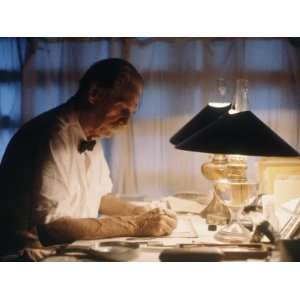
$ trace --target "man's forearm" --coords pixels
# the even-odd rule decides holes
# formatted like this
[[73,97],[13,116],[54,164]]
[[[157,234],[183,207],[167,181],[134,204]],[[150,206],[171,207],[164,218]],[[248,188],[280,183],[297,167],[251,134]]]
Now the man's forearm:
[[136,217],[123,216],[119,217],[111,217],[100,219],[84,219],[62,218],[51,223],[38,226],[39,237],[42,244],[46,246],[55,244],[70,243],[79,240],[91,240],[111,237],[132,236],[136,235],[138,228],[135,218]]
[[129,215],[133,215],[143,213],[147,211],[146,209],[141,206],[134,205],[120,199],[111,194],[104,196],[101,201],[101,205],[99,211],[100,213],[113,216],[114,215],[122,215],[124,216]]

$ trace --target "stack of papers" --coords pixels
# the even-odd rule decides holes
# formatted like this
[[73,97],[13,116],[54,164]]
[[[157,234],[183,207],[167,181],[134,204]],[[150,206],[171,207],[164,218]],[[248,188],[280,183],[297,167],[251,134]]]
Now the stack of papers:
[[295,198],[288,201],[284,203],[278,203],[277,199],[272,195],[264,195],[262,198],[263,208],[264,214],[264,218],[270,222],[275,229],[280,232],[282,238],[290,238],[292,233],[300,226],[300,198]]

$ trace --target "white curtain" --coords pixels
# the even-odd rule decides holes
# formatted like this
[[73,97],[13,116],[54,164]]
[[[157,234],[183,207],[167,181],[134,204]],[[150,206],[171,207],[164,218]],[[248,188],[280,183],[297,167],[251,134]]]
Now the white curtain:
[[[227,83],[229,101],[234,97],[235,82],[237,78],[244,78],[249,80],[249,105],[251,110],[295,148],[299,149],[300,145],[299,120],[300,115],[299,82],[299,51],[291,45],[287,39],[265,39],[261,38],[235,39],[227,39],[212,39],[132,40],[130,47],[130,60],[143,74],[146,80],[146,85],[141,106],[129,131],[134,152],[120,157],[118,177],[119,188],[126,192],[136,192],[150,194],[164,195],[184,190],[200,191],[205,193],[210,188],[210,184],[202,175],[200,171],[201,164],[208,159],[208,155],[204,154],[175,150],[169,142],[169,138],[184,124],[198,112],[213,98],[216,85],[217,78],[222,77]],[[254,177],[256,172],[255,164],[257,158],[249,158],[249,177]],[[125,147],[124,154],[129,149]]]
[[[300,150],[300,71],[299,50],[292,45],[287,38],[121,38],[56,38],[26,40],[28,44],[27,59],[22,72],[21,88],[22,94],[18,101],[22,104],[20,117],[24,122],[39,113],[66,101],[76,90],[78,80],[89,65],[97,60],[109,57],[123,57],[132,62],[145,78],[145,86],[139,110],[125,131],[119,133],[110,140],[104,141],[108,161],[111,167],[115,193],[146,194],[154,197],[170,194],[179,191],[197,191],[205,193],[210,189],[210,184],[202,175],[200,171],[201,164],[208,159],[208,154],[188,152],[176,150],[169,142],[169,138],[182,126],[197,113],[213,98],[217,79],[223,77],[228,87],[228,100],[233,98],[236,78],[244,78],[249,80],[249,106],[252,111],[295,148]],[[249,174],[255,176],[255,158],[249,158]],[[5,84],[0,81],[0,96]],[[18,91],[16,87],[11,87],[11,93]],[[2,107],[5,100],[1,96],[0,101]],[[0,62],[4,59],[0,48],[1,53]],[[3,44],[0,38],[1,48]]]

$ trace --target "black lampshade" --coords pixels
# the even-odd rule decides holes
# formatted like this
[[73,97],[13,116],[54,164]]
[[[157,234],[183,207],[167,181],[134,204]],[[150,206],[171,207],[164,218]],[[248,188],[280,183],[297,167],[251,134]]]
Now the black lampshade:
[[177,149],[200,152],[228,154],[234,154],[258,156],[299,156],[300,154],[273,131],[250,111],[246,111],[238,113],[232,114],[227,113],[222,116],[202,130],[199,131],[176,146]]
[[221,116],[225,113],[227,113],[231,107],[231,104],[226,105],[228,106],[222,107],[215,107],[208,105],[203,109],[187,123],[178,131],[171,137],[170,142],[175,145],[179,144],[180,143],[186,139],[190,137],[195,133],[204,128]]

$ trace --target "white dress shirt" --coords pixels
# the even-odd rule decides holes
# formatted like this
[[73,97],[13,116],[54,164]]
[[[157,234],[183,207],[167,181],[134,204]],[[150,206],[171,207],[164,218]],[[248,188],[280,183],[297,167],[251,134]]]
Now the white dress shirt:
[[35,215],[33,217],[37,223],[47,223],[52,222],[62,217],[83,218],[97,218],[101,197],[111,192],[112,186],[109,169],[105,159],[102,147],[98,140],[93,150],[79,153],[78,146],[81,140],[86,140],[86,137],[80,125],[72,105],[59,116],[59,124],[56,132],[54,133],[49,141],[49,154],[48,158],[44,164],[41,174],[41,183],[39,192],[34,210]]
[[62,217],[83,218],[97,218],[102,196],[111,192],[112,186],[109,169],[99,140],[92,151],[87,151],[80,154],[78,148],[81,139],[86,139],[78,120],[73,101],[69,101],[64,104],[35,118],[23,125],[13,137],[8,145],[0,165],[0,235],[7,236],[5,244],[17,241],[13,235],[17,232],[34,232],[37,225],[52,222]]

